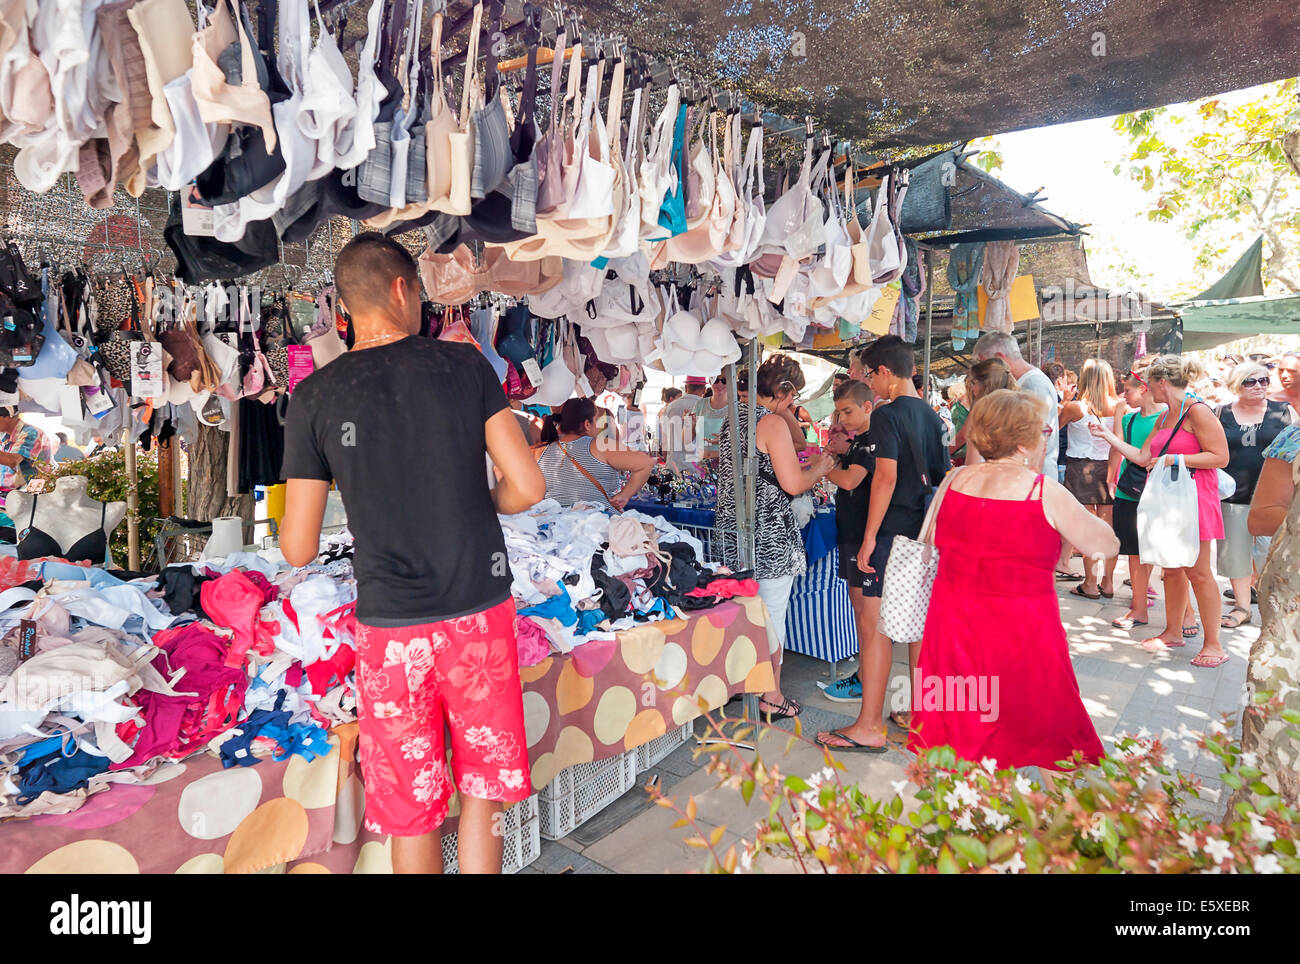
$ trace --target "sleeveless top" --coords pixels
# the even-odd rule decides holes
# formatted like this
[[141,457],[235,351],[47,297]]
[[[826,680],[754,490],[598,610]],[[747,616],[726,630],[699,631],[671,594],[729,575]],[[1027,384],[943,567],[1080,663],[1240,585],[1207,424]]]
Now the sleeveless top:
[[[805,573],[807,566],[801,533],[795,520],[791,504],[792,499],[777,482],[769,455],[755,449],[758,471],[755,481],[756,523],[756,542],[755,578],[772,579]],[[718,495],[715,524],[723,540],[724,562],[734,569],[740,567],[736,514],[736,473],[732,457],[730,422],[725,421],[719,437],[720,463],[718,478]],[[748,429],[749,407],[742,405],[736,425],[743,438]],[[772,412],[759,405],[754,412],[757,420]]]
[[546,498],[554,499],[567,508],[580,501],[606,505],[606,499],[594,485],[582,474],[565,453],[566,451],[603,486],[607,495],[611,497],[623,486],[618,471],[591,455],[592,437],[586,436],[570,442],[555,442],[548,445],[538,462],[547,484]]
[[1094,438],[1089,429],[1090,424],[1101,424],[1100,418],[1085,407],[1084,416],[1067,424],[1067,440],[1066,453],[1067,457],[1094,460],[1108,460],[1110,452],[1110,444],[1103,438]]

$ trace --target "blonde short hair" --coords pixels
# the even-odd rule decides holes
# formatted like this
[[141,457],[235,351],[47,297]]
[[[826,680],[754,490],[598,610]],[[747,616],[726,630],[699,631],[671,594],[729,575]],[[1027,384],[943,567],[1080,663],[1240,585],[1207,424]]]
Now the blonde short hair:
[[966,387],[968,399],[977,399],[998,389],[1017,389],[1018,385],[1006,363],[999,357],[993,357],[977,362],[966,377]]
[[1041,440],[1048,414],[1046,401],[1023,391],[1004,389],[997,389],[980,398],[973,407],[966,423],[969,440],[985,459],[995,459],[1007,457],[1022,448],[1032,451]]
[[1160,355],[1153,360],[1147,368],[1146,375],[1148,382],[1155,381],[1166,381],[1179,388],[1185,388],[1192,379],[1196,377],[1199,366],[1194,367],[1189,364],[1190,359],[1184,360],[1181,355]]
[[1241,390],[1243,381],[1249,378],[1262,376],[1267,380],[1270,376],[1266,367],[1256,362],[1245,362],[1235,366],[1227,376],[1226,385],[1231,392],[1238,394]]

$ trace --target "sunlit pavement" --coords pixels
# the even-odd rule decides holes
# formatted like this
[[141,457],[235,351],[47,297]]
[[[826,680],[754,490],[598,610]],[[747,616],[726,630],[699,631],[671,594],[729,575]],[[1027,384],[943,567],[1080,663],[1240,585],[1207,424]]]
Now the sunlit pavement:
[[[1076,583],[1057,582],[1062,614],[1082,698],[1108,751],[1125,734],[1160,736],[1169,750],[1171,766],[1199,777],[1204,785],[1193,808],[1208,815],[1222,813],[1220,769],[1214,757],[1196,747],[1196,737],[1226,712],[1240,715],[1249,649],[1259,632],[1259,609],[1252,606],[1252,623],[1221,633],[1229,661],[1215,670],[1192,666],[1190,660],[1200,649],[1202,637],[1187,640],[1187,646],[1151,653],[1139,644],[1163,626],[1163,603],[1153,600],[1150,624],[1127,631],[1114,628],[1110,621],[1125,616],[1130,598],[1123,562],[1115,575],[1115,599],[1092,601],[1068,593]],[[725,826],[721,851],[738,841],[767,810],[757,798],[748,808],[737,791],[717,785],[692,741],[637,778],[637,786],[561,841],[543,843],[542,856],[525,873],[678,873],[704,867],[705,854],[682,843],[691,831],[670,827],[679,815],[652,804],[643,786],[653,780],[684,806],[687,796],[695,796],[698,820],[705,832]],[[829,663],[788,653],[783,672],[785,693],[803,702],[802,740],[786,753],[792,723],[783,721],[760,741],[764,760],[784,772],[809,776],[825,767],[820,751],[810,743],[817,731],[847,725],[856,715],[856,705],[827,701],[817,684],[831,681]],[[881,755],[841,754],[845,778],[860,782],[869,794],[891,796],[893,783],[903,779],[910,756],[903,747],[906,734],[890,726],[891,751]],[[895,646],[894,692],[906,706],[907,647]],[[840,676],[853,671],[852,662],[838,665]],[[741,713],[738,703],[727,708],[734,717]],[[766,864],[767,872],[790,869]],[[697,722],[697,734],[707,731],[703,722]]]

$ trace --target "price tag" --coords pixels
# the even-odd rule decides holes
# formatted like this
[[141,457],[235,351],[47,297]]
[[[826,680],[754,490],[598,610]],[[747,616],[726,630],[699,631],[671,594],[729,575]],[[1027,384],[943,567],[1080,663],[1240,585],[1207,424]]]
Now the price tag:
[[131,343],[131,373],[133,397],[141,399],[157,399],[163,397],[165,391],[162,375],[162,351],[160,346],[154,343],[143,341]]
[[287,347],[289,380],[288,390],[291,394],[301,381],[314,371],[314,361],[310,346],[291,345]]
[[20,623],[18,655],[20,661],[24,661],[36,654],[37,646],[37,626],[35,620],[23,619]]
[[96,418],[101,418],[114,407],[112,397],[101,388],[94,386],[86,386],[81,389],[87,410]]
[[215,237],[215,218],[214,209],[203,204],[194,184],[192,181],[180,194],[182,209],[182,227],[185,235]]
[[532,386],[536,387],[540,385],[542,381],[542,371],[540,366],[535,358],[527,358],[522,363],[522,367],[525,375],[528,379]]

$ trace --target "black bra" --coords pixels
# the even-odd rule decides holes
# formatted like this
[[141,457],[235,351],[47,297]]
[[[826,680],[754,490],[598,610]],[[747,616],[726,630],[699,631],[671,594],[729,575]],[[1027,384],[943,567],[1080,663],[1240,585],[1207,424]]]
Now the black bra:
[[107,557],[107,536],[103,530],[107,503],[101,503],[101,520],[99,529],[78,539],[65,554],[55,539],[42,530],[32,527],[38,496],[33,496],[31,513],[28,526],[20,531],[16,557],[21,560],[40,558],[49,556],[66,559],[71,562],[88,562],[93,565],[102,565]]

